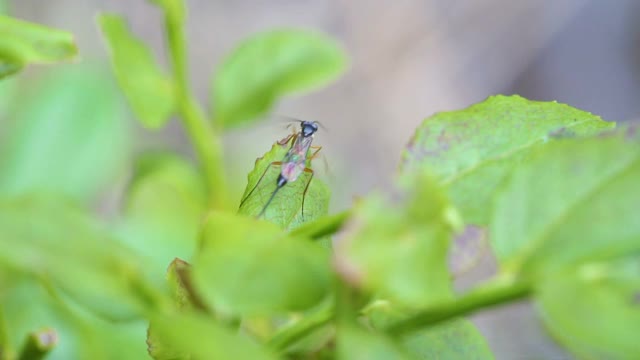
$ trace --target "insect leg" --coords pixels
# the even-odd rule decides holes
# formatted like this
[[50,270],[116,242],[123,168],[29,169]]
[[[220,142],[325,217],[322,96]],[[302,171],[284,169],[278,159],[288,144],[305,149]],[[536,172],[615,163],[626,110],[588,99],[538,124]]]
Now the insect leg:
[[318,155],[320,151],[322,148],[322,146],[311,146],[311,148],[315,150],[310,154],[309,159],[309,160],[313,160],[319,156],[323,159],[324,170],[329,176],[333,177],[331,173],[329,165],[327,161],[327,157],[323,154]]
[[317,155],[322,148],[322,146],[311,146],[312,150],[313,148],[314,150],[311,154],[309,158],[311,160],[317,157]]
[[305,168],[304,171],[311,174],[309,179],[305,187],[302,198],[302,207],[301,211],[303,220],[304,222],[304,204],[307,191],[312,180],[314,175],[314,171],[313,170],[309,168]]
[[283,146],[285,145],[293,138],[294,143],[298,135],[298,133],[293,133],[291,134],[290,134],[284,138],[276,142],[280,145]]
[[272,165],[282,165],[282,162],[278,161],[277,162],[273,162],[268,165],[258,181],[256,183],[249,193],[242,199],[239,208],[241,208],[245,201],[251,196],[253,192],[256,188]]

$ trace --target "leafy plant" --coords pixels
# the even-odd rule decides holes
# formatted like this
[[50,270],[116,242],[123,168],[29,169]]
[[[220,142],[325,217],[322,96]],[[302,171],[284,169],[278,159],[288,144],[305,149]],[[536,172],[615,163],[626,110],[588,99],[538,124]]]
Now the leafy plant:
[[[269,164],[281,160],[289,145],[277,143],[259,159],[249,176],[245,195],[251,194],[240,210],[228,200],[221,135],[227,129],[257,120],[282,96],[327,84],[345,70],[347,61],[339,46],[321,34],[304,30],[274,30],[247,39],[225,59],[213,78],[209,114],[194,98],[189,86],[184,29],[186,10],[181,0],[156,0],[163,12],[171,69],[163,69],[148,46],[133,35],[120,15],[102,14],[97,20],[109,48],[115,77],[131,109],[145,129],[160,129],[175,115],[186,130],[198,158],[197,165],[170,151],[139,154],[130,167],[131,130],[115,90],[99,70],[75,64],[42,81],[25,103],[0,105],[8,124],[0,155],[0,358],[116,358],[193,359],[229,358],[240,359],[311,358],[370,359],[486,359],[494,357],[482,335],[464,316],[523,298],[533,300],[553,337],[580,358],[639,358],[636,336],[640,331],[640,191],[640,140],[635,127],[614,128],[614,124],[564,104],[531,101],[517,96],[495,96],[466,109],[436,114],[422,122],[403,154],[395,193],[371,193],[345,212],[328,215],[329,188],[314,177],[305,195],[305,178],[287,185],[260,219],[255,219],[274,190],[278,171]],[[65,60],[75,53],[71,34],[2,16],[0,24],[0,74],[5,77],[29,64]],[[500,270],[492,278],[461,294],[454,291],[447,262],[454,238],[468,225],[485,227]],[[109,222],[91,210],[99,194],[128,167],[133,168],[118,215]],[[15,87],[0,88],[4,99],[18,98]],[[332,244],[324,240],[339,232]]]

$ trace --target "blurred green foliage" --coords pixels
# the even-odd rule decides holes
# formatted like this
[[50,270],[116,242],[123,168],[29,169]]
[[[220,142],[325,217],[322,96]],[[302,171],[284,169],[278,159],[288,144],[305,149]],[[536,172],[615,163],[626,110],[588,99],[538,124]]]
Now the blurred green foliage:
[[212,93],[213,111],[216,119],[226,127],[234,126],[255,119],[267,112],[277,98],[287,94],[322,85],[332,80],[344,71],[346,60],[341,50],[333,41],[318,33],[296,30],[276,30],[259,34],[243,42],[225,59],[214,77]]
[[328,294],[331,282],[331,274],[328,250],[318,244],[284,234],[278,225],[225,213],[210,213],[205,221],[201,234],[201,241],[192,271],[193,283],[210,307],[225,313],[236,315],[260,315],[291,311],[301,311],[318,303]]
[[[13,74],[29,64],[35,64],[52,63],[73,58],[78,51],[70,33],[23,21],[0,14],[0,78]],[[0,13],[3,8],[0,4]]]
[[[556,102],[533,102],[517,96],[494,96],[467,109],[436,114],[421,125],[406,150],[395,190],[368,195],[345,213],[328,215],[329,188],[309,172],[282,188],[260,219],[256,218],[276,188],[279,166],[291,143],[277,143],[255,163],[238,211],[221,199],[226,191],[220,131],[258,119],[282,96],[324,85],[345,71],[346,57],[335,42],[313,31],[284,29],[265,32],[244,41],[225,60],[213,78],[211,115],[206,113],[189,90],[184,24],[187,12],[182,0],[152,1],[163,10],[171,68],[165,71],[147,46],[128,30],[125,19],[117,15],[99,15],[98,24],[110,49],[115,78],[138,121],[148,129],[162,128],[173,115],[183,124],[198,158],[197,165],[169,150],[132,154],[132,128],[118,91],[102,70],[83,65],[59,66],[24,89],[21,76],[0,82],[0,337],[0,359],[136,359],[151,356],[156,359],[274,359],[278,358],[401,359],[490,359],[494,357],[481,333],[464,316],[484,308],[528,297],[534,300],[551,335],[579,358],[640,358],[635,336],[640,330],[640,228],[637,219],[640,181],[639,138],[634,127],[619,129],[595,116]],[[63,61],[76,54],[71,34],[3,16],[0,20],[0,77],[22,70],[25,65]],[[453,238],[468,224],[485,225],[500,268],[495,277],[462,294],[455,293],[447,262]],[[94,209],[128,170],[129,176],[116,215],[108,220]],[[343,229],[332,245],[318,241]]]
[[603,122],[599,117],[563,104],[551,102],[535,102],[516,96],[507,97],[498,95],[470,107],[465,111],[443,112],[434,115],[419,128],[403,155],[402,166],[408,171],[415,167],[427,169],[445,185],[449,187],[452,200],[462,213],[466,221],[474,224],[485,225],[489,222],[491,200],[515,164],[525,161],[530,151],[554,138],[594,134],[613,127],[614,123]]
[[121,173],[130,154],[131,142],[131,128],[116,88],[102,71],[78,65],[61,69],[41,80],[34,90],[21,95],[20,106],[12,106],[12,113],[7,115],[7,132],[0,147],[0,193],[7,196],[24,194],[35,191],[49,191],[64,194],[82,201],[91,200]]
[[202,217],[206,209],[206,189],[202,178],[191,163],[172,153],[145,153],[138,157],[134,165],[133,175],[128,185],[121,214],[115,225],[118,237],[147,260],[152,267],[155,274],[163,274],[168,264],[176,257],[189,261],[196,248],[198,231]]
[[451,283],[446,261],[449,246],[455,225],[455,215],[446,197],[434,180],[428,176],[419,173],[418,177],[411,179],[400,205],[373,195],[360,203],[354,210],[349,231],[349,236],[336,243],[336,269],[347,281],[402,306],[420,307],[451,298]]
[[98,21],[111,51],[114,72],[122,90],[129,100],[130,104],[138,119],[147,127],[156,128],[163,126],[175,110],[175,99],[172,81],[157,64],[151,51],[142,41],[136,38],[129,32],[125,21],[121,16],[103,14],[98,17]]

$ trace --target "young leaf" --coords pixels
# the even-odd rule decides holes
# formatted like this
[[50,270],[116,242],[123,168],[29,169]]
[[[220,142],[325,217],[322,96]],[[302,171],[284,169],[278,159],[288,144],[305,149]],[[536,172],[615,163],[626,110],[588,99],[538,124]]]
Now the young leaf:
[[[296,181],[288,183],[280,189],[264,213],[263,217],[285,229],[291,230],[305,223],[316,219],[327,214],[330,194],[327,186],[315,176],[312,178],[310,173],[304,172]],[[290,145],[280,145],[276,143],[263,157],[257,159],[253,170],[249,173],[247,186],[243,195],[244,202],[240,206],[238,213],[253,217],[258,216],[275,190],[276,190],[277,180],[281,170],[281,166],[272,163],[283,159]],[[306,166],[311,165],[310,160]]]
[[337,270],[347,282],[354,286],[359,287],[408,306],[424,306],[450,297],[450,275],[447,268],[447,257],[452,229],[451,219],[452,209],[436,182],[427,176],[418,176],[406,190],[403,201],[394,203],[386,202],[378,196],[372,196],[356,206],[346,233],[335,243],[335,262]]
[[162,274],[174,258],[190,259],[195,251],[197,236],[206,207],[206,190],[201,176],[193,166],[177,156],[163,153],[141,155],[137,162],[133,179],[128,188],[123,220],[119,225],[118,237],[131,247],[150,259],[154,266],[153,273]]
[[212,100],[214,105],[215,119],[226,127],[231,127],[246,123],[267,112],[277,99],[287,94],[319,87],[331,81],[343,72],[346,66],[345,56],[339,46],[323,35],[309,31],[297,30],[276,30],[258,34],[240,44],[222,63],[213,82]]
[[150,2],[154,3],[163,9],[167,17],[173,21],[180,23],[184,21],[186,13],[185,5],[183,0],[150,0]]
[[[211,318],[195,313],[187,313],[168,316],[158,317],[151,322],[154,329],[154,337],[149,344],[151,356],[155,359],[176,359],[175,355],[182,355],[176,358],[203,359],[250,359],[261,360],[276,359],[276,357],[248,339],[239,335],[235,335],[219,325],[215,324]],[[155,340],[162,344],[161,348],[154,347]],[[190,357],[182,357],[188,353]]]
[[36,92],[26,97],[12,117],[13,121],[7,132],[11,134],[0,147],[0,195],[16,195],[35,190],[43,190],[61,193],[83,200],[88,200],[95,196],[97,191],[111,182],[124,165],[130,146],[129,124],[116,90],[102,73],[75,66],[71,69],[61,69],[41,83]]
[[518,96],[492,96],[483,102],[459,111],[438,113],[425,120],[403,153],[402,172],[410,172],[417,168],[427,168],[449,187],[452,200],[461,211],[466,222],[484,226],[489,220],[491,203],[495,193],[505,177],[515,165],[521,162],[533,148],[554,138],[582,136],[597,133],[612,127],[616,124],[602,121],[599,117],[556,102],[540,102],[527,100]]
[[194,307],[203,310],[207,310],[205,306],[193,291],[191,288],[189,271],[190,272],[190,264],[180,259],[176,258],[171,263],[167,271],[167,281],[169,285],[175,305],[179,309],[193,308]]
[[519,273],[526,277],[543,279],[565,267],[574,267],[582,263],[596,261],[605,261],[640,249],[640,223],[636,219],[640,197],[637,187],[640,182],[640,141],[620,132],[606,136],[580,139],[567,139],[555,142],[535,152],[528,162],[516,170],[497,199],[490,230],[492,246],[504,270]]
[[225,213],[210,213],[205,223],[201,237],[202,242],[191,272],[193,285],[210,307],[227,313],[244,314],[265,314],[277,312],[305,310],[318,303],[328,294],[331,276],[328,251],[318,244],[305,239],[289,237],[277,226],[266,222]]
[[98,18],[98,23],[111,51],[111,58],[114,71],[119,84],[134,112],[141,121],[143,125],[149,128],[160,128],[168,121],[175,108],[175,100],[172,82],[168,75],[159,67],[150,49],[130,32],[124,19],[118,15],[108,14],[101,14]]
[[161,294],[149,286],[139,258],[104,235],[105,231],[100,227],[80,209],[59,198],[47,197],[24,197],[0,201],[0,265],[13,269],[15,273],[32,275],[51,283],[86,307],[103,316],[113,319],[127,319],[151,310],[161,301]]
[[39,64],[52,63],[70,59],[76,55],[77,49],[72,35],[67,32],[16,19],[0,14],[0,78],[15,72],[27,64]]
[[583,266],[574,271],[556,274],[541,284],[538,300],[541,308],[543,320],[555,338],[580,358],[617,359],[627,359],[640,358],[640,346],[638,346],[637,336],[640,332],[640,258],[637,254],[609,263],[596,263]]
[[[194,309],[194,306],[202,310],[206,310],[198,298],[196,298],[190,288],[188,273],[190,270],[190,265],[186,262],[176,258],[171,263],[167,271],[167,282],[170,288],[174,304],[178,311],[188,311]],[[158,337],[155,324],[149,324],[147,331],[147,350],[150,356],[156,360],[166,360],[188,358],[188,353],[175,349],[164,343]]]

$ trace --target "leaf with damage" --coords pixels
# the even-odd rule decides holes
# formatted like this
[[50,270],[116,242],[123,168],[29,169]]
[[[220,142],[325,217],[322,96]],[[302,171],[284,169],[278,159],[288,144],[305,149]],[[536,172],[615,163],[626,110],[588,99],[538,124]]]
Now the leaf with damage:
[[518,96],[506,96],[498,95],[462,110],[438,113],[425,120],[418,129],[402,156],[402,173],[412,172],[417,168],[425,168],[432,172],[441,183],[450,187],[450,195],[454,203],[461,211],[466,222],[478,225],[485,225],[489,218],[493,197],[504,179],[514,166],[522,162],[532,149],[558,138],[575,137],[593,134],[612,128],[616,124],[603,121],[597,116],[556,102],[545,102],[531,101]]

